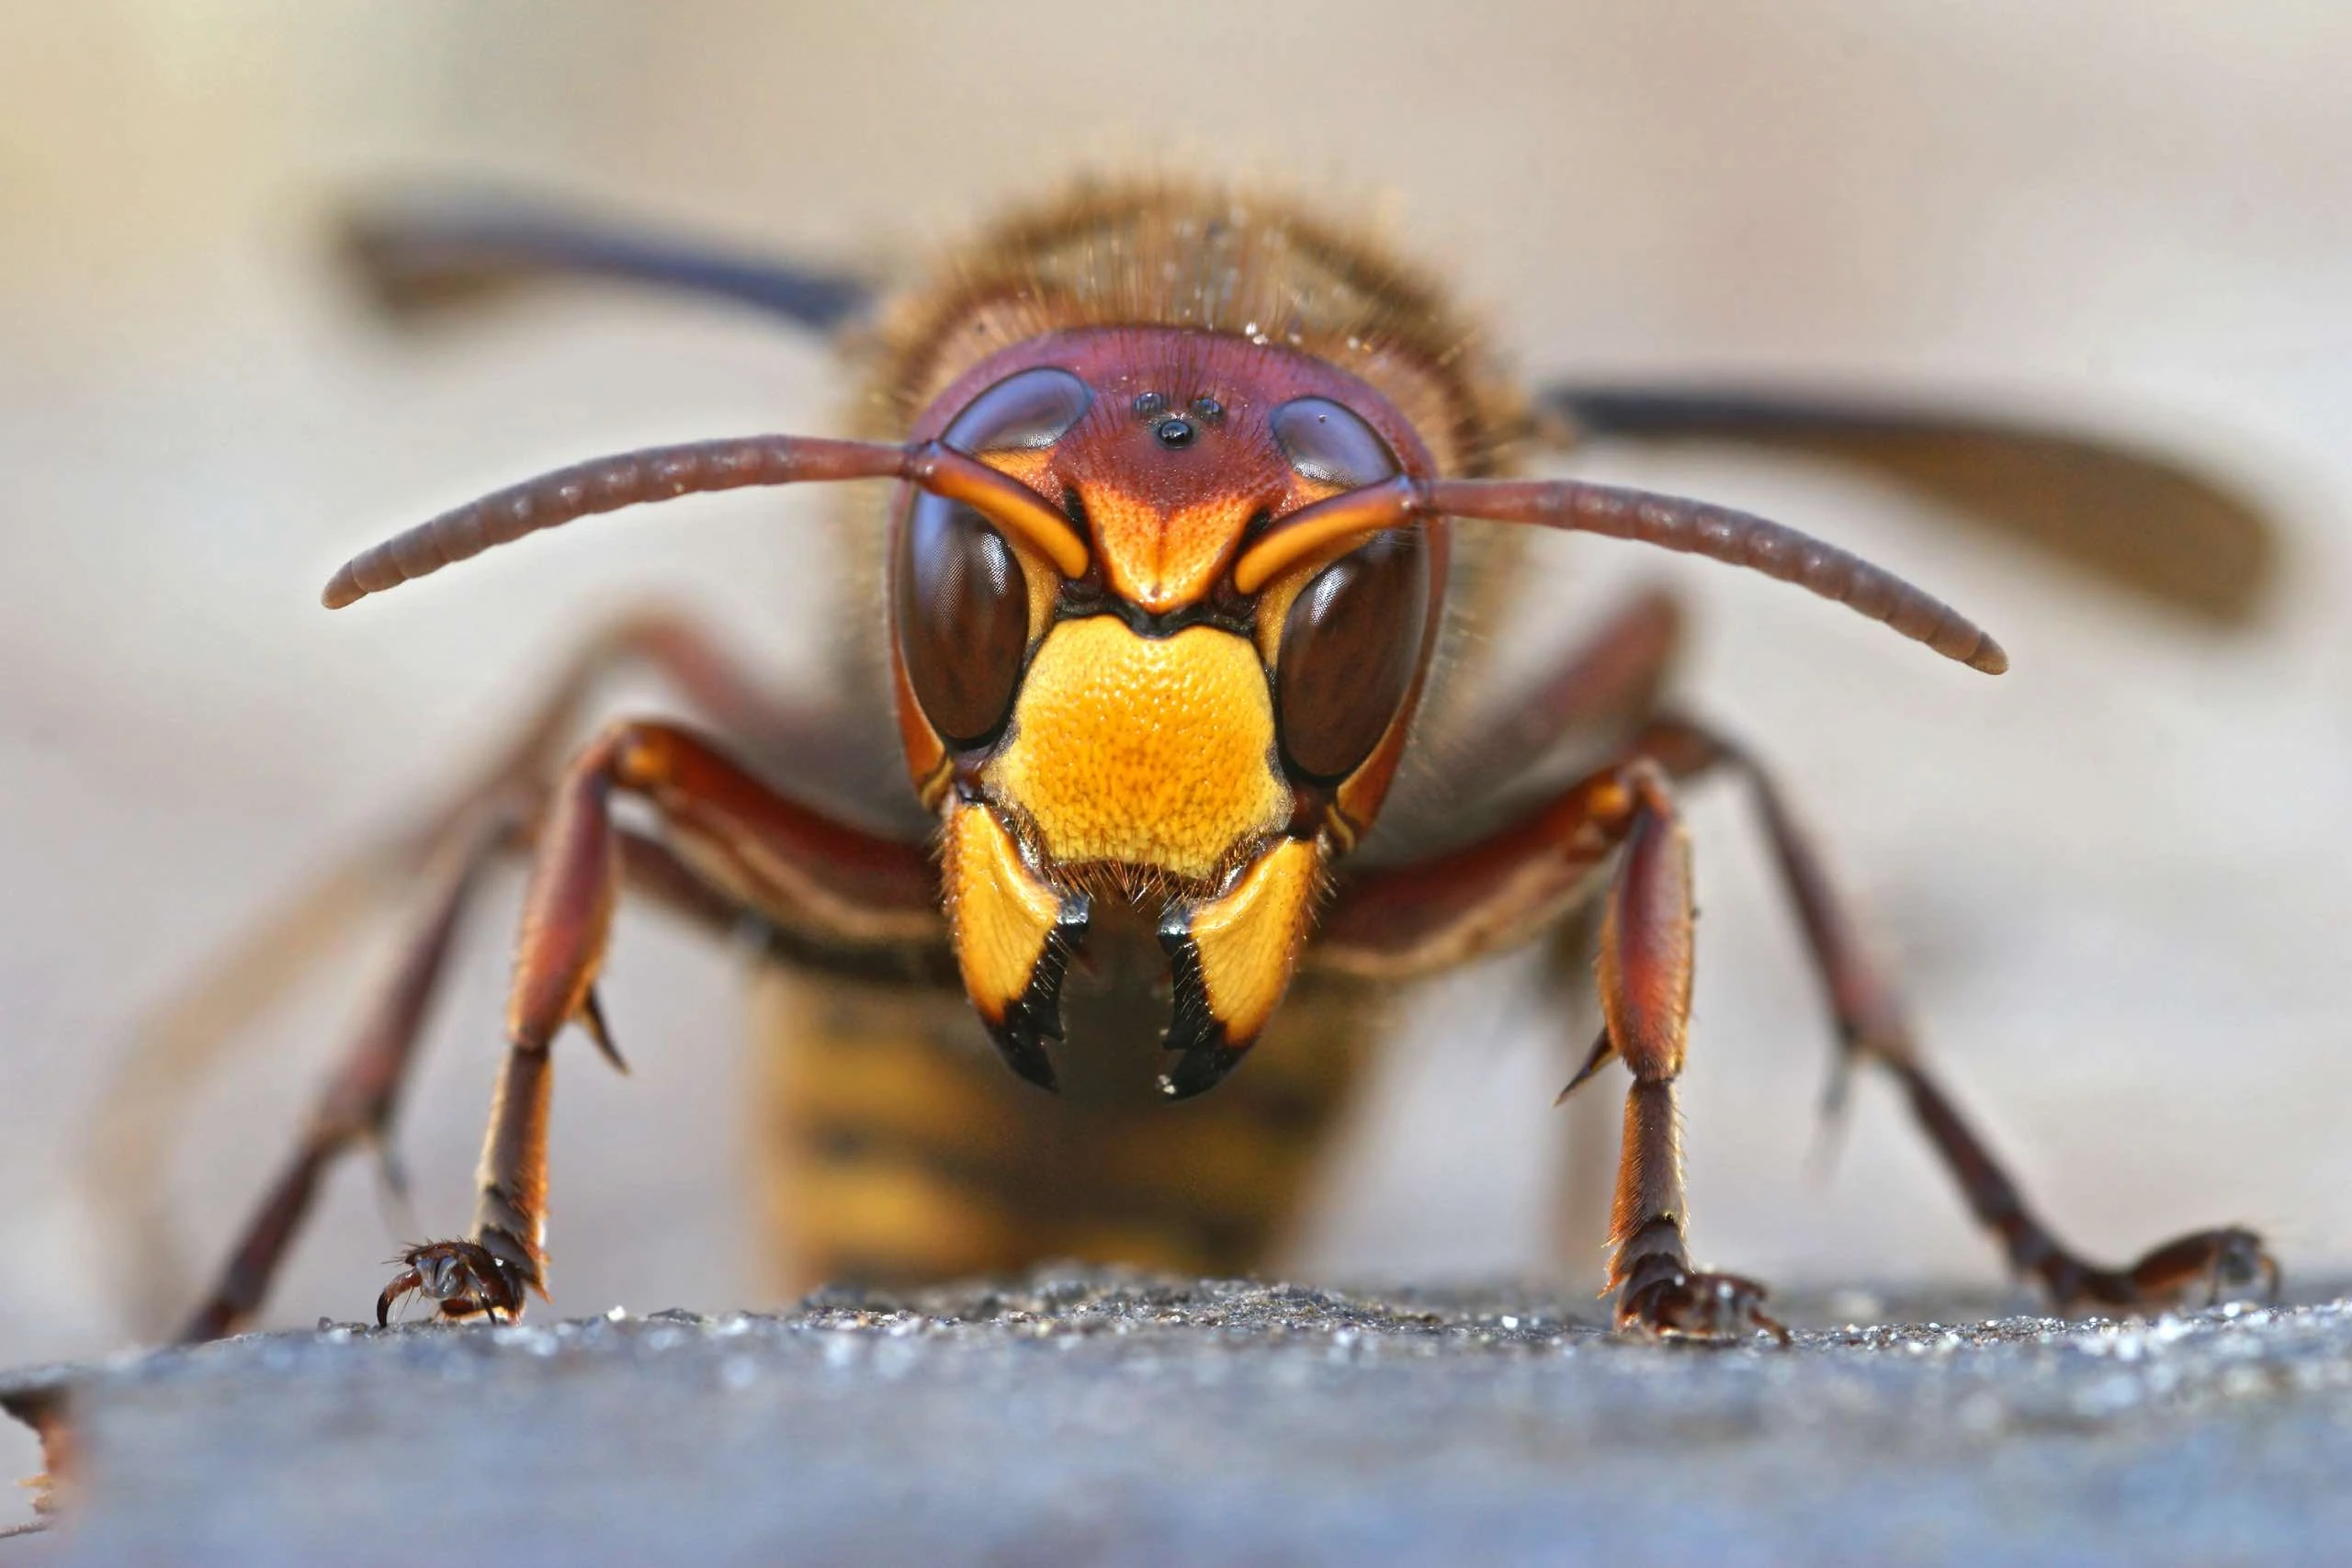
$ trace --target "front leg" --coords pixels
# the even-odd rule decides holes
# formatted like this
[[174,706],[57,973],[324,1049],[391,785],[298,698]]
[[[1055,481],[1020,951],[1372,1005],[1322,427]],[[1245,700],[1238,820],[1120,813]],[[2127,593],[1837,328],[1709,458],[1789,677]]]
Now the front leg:
[[544,1239],[552,1042],[566,1025],[578,1021],[616,1066],[621,1063],[595,996],[621,876],[624,838],[612,819],[613,794],[633,794],[654,808],[690,874],[741,909],[801,942],[903,957],[919,971],[935,968],[944,933],[936,874],[924,849],[851,829],[779,795],[685,729],[659,723],[623,723],[609,730],[569,765],[542,825],[526,899],[507,1012],[508,1055],[494,1099],[479,1173],[478,1208],[469,1238],[412,1247],[378,1304],[379,1322],[409,1292],[428,1295],[444,1316],[519,1316],[527,1292],[546,1293]]
[[1627,799],[1619,862],[1604,904],[1597,974],[1605,1030],[1594,1057],[1620,1056],[1632,1073],[1611,1216],[1609,1286],[1618,1292],[1614,1320],[1620,1330],[1662,1337],[1717,1339],[1744,1337],[1759,1327],[1785,1341],[1786,1330],[1762,1312],[1763,1288],[1741,1277],[1697,1272],[1689,1263],[1684,1230],[1686,1212],[1674,1084],[1683,1066],[1691,988],[1695,916],[1688,842],[1659,769],[1638,761],[1615,776]]
[[1689,1260],[1675,1084],[1683,1066],[1691,987],[1694,919],[1689,851],[1662,767],[1639,754],[1574,784],[1526,822],[1455,853],[1415,864],[1341,879],[1315,957],[1324,964],[1372,977],[1398,976],[1450,965],[1537,933],[1587,899],[1593,878],[1616,859],[1603,904],[1598,976],[1605,1029],[1577,1084],[1612,1057],[1622,1058],[1633,1073],[1611,1213],[1610,1287],[1617,1292],[1615,1321],[1621,1331],[1667,1337],[1729,1341],[1762,1331],[1785,1339],[1785,1329],[1762,1311],[1763,1288],[1740,1277],[1698,1271]]

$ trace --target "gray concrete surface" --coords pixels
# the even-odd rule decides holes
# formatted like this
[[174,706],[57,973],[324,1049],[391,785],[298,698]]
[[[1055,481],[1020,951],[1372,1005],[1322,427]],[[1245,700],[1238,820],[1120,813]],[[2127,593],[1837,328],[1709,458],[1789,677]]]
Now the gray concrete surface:
[[1618,1343],[1558,1300],[1530,1292],[1336,1294],[1283,1287],[1048,1273],[1012,1289],[965,1288],[903,1298],[819,1297],[786,1316],[656,1314],[489,1330],[323,1328],[0,1379],[0,1393],[64,1388],[88,1465],[69,1526],[44,1540],[0,1543],[0,1564],[838,1563],[1810,1563],[2321,1564],[2346,1562],[2352,1533],[2352,1303],[2208,1312],[2130,1323],[2019,1318],[1857,1328],[1843,1314],[1927,1303],[1801,1301],[1793,1348],[1690,1349]]

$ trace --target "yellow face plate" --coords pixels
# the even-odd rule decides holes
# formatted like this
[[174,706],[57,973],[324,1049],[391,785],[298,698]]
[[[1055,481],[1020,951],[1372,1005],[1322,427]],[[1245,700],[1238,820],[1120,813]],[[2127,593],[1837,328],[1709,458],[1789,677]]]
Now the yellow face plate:
[[1035,653],[1017,703],[1011,737],[982,775],[990,795],[1019,808],[1037,830],[1044,857],[1057,867],[1108,863],[1205,882],[1287,820],[1294,803],[1274,754],[1274,718],[1265,672],[1253,644],[1229,632],[1196,625],[1164,639],[1141,637],[1114,616],[1098,615],[1056,625]]

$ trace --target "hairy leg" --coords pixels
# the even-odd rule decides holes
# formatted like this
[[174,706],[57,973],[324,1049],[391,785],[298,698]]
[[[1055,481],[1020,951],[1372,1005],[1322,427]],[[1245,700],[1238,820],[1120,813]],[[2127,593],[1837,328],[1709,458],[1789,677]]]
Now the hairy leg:
[[1610,1286],[1617,1292],[1616,1320],[1622,1330],[1676,1337],[1726,1338],[1781,1330],[1761,1309],[1762,1289],[1745,1279],[1700,1271],[1690,1263],[1674,1084],[1682,1070],[1691,976],[1693,921],[1688,849],[1663,768],[1638,753],[1573,784],[1517,829],[1427,863],[1360,874],[1340,880],[1316,956],[1329,966],[1374,978],[1443,967],[1540,932],[1591,897],[1595,882],[1605,877],[1596,981],[1606,1027],[1579,1080],[1610,1058],[1622,1058],[1633,1072],[1611,1211]]
[[1926,1065],[1896,989],[1860,940],[1815,852],[1770,775],[1744,749],[1688,720],[1664,719],[1653,726],[1639,744],[1680,775],[1729,766],[1745,776],[1838,1031],[1839,1050],[1826,1102],[1830,1114],[1838,1112],[1852,1063],[1864,1060],[1885,1069],[1902,1088],[1916,1119],[1975,1216],[2000,1241],[2013,1271],[2036,1280],[2054,1306],[2135,1308],[2215,1302],[2256,1284],[2276,1296],[2278,1269],[2253,1231],[2234,1226],[2199,1231],[2157,1245],[2127,1268],[2102,1267],[2068,1247],[2041,1219]]
[[[1569,745],[1600,756],[1624,741],[1656,713],[1686,639],[1687,614],[1670,591],[1652,587],[1631,593],[1546,673],[1482,719],[1459,743],[1465,776],[1510,781],[1525,777]],[[1549,1184],[1555,1255],[1573,1282],[1599,1284],[1601,1275],[1590,1238],[1607,1232],[1614,1172],[1610,1149],[1617,1121],[1600,1097],[1577,1096],[1562,1107],[1566,1124],[1556,1141],[1558,1168]],[[1547,1003],[1564,1016],[1589,1017],[1594,1004],[1591,957],[1598,936],[1592,910],[1581,908],[1555,923],[1544,938],[1543,981]],[[1584,1041],[1560,1038],[1567,1071],[1583,1060]]]
[[1814,854],[1766,776],[1737,749],[1687,721],[1659,720],[1645,729],[1619,765],[1577,782],[1510,829],[1426,862],[1340,874],[1312,961],[1375,979],[1431,972],[1536,936],[1594,897],[1610,858],[1619,861],[1604,899],[1599,989],[1608,1026],[1571,1088],[1618,1055],[1634,1071],[1612,1223],[1621,1319],[1669,1333],[1710,1333],[1761,1320],[1746,1281],[1710,1279],[1707,1295],[1685,1292],[1679,1156],[1670,1087],[1679,1071],[1689,965],[1687,858],[1664,782],[1733,766],[1749,777],[1804,937],[1840,1029],[1845,1052],[1883,1065],[1904,1086],[1920,1122],[1979,1218],[2003,1240],[2014,1269],[2037,1280],[2058,1305],[2143,1306],[2215,1298],[2258,1283],[2275,1292],[2277,1269],[2253,1233],[2235,1227],[2198,1232],[2159,1246],[2128,1269],[2101,1268],[2064,1247],[2037,1216],[1923,1065],[1891,987],[1866,958]]
[[625,722],[610,728],[566,768],[537,835],[507,1011],[508,1056],[497,1088],[481,1163],[475,1219],[468,1238],[413,1248],[378,1303],[379,1322],[412,1290],[433,1296],[445,1316],[518,1314],[527,1292],[545,1292],[544,1234],[552,1042],[567,1023],[581,1022],[605,1054],[616,1056],[594,993],[622,879],[625,836],[612,818],[614,795],[631,795],[653,810],[681,864],[724,902],[752,914],[806,950],[841,952],[846,964],[880,962],[952,984],[936,873],[925,846],[883,840],[832,820],[777,793],[699,737],[671,724]]
[[[206,1298],[184,1322],[178,1337],[184,1341],[202,1341],[235,1333],[253,1321],[309,1215],[323,1177],[347,1154],[375,1150],[394,1190],[404,1190],[405,1180],[390,1147],[400,1100],[413,1070],[426,1010],[434,998],[453,940],[484,870],[523,846],[520,830],[503,821],[486,821],[474,840],[454,843],[447,864],[428,877],[435,889],[353,1040],[320,1093],[292,1152],[254,1211]],[[621,847],[628,877],[665,908],[722,936],[738,921],[738,912],[704,886],[659,842],[628,833]]]
[[[201,1306],[180,1327],[183,1338],[215,1338],[249,1322],[309,1209],[320,1179],[347,1151],[372,1146],[390,1164],[389,1134],[419,1032],[435,997],[452,938],[487,864],[526,841],[565,750],[574,740],[601,685],[630,668],[650,669],[717,725],[781,756],[812,757],[823,748],[824,721],[775,700],[699,624],[678,613],[648,609],[620,617],[590,637],[563,667],[503,751],[465,785],[401,830],[360,850],[214,963],[203,984],[141,1027],[94,1128],[90,1179],[102,1208],[112,1214],[142,1303],[166,1303],[182,1295],[163,1173],[179,1109],[267,1008],[385,903],[413,898],[412,922],[298,1142]],[[670,907],[711,922],[734,919],[660,846],[638,839],[623,843],[629,868]]]

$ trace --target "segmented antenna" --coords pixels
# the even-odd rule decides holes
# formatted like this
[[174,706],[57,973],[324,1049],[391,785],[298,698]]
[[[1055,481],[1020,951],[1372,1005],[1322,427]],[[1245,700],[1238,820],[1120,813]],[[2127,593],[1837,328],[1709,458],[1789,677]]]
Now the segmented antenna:
[[899,446],[775,434],[765,434],[651,448],[594,459],[511,486],[415,526],[354,557],[334,573],[322,594],[327,608],[339,608],[531,534],[591,515],[693,494],[744,488],[898,477],[975,507],[999,526],[1039,549],[1069,577],[1084,573],[1087,549],[1061,513],[1017,480],[935,442]]
[[1527,525],[1636,541],[1754,570],[1838,602],[1945,656],[1991,674],[2007,670],[2007,656],[1991,637],[1951,607],[1881,567],[1797,530],[1744,512],[1683,498],[1580,481],[1422,480],[1402,478],[1328,498],[1279,521],[1244,552],[1235,566],[1236,588],[1252,593],[1274,577],[1310,561],[1334,558],[1373,534],[1437,515]]

